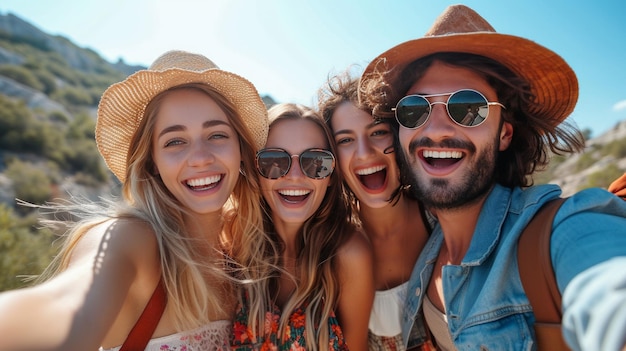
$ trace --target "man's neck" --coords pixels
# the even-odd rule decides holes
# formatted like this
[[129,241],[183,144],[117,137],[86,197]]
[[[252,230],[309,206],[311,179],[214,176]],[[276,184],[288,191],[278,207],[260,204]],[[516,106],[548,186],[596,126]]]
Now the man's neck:
[[460,264],[469,248],[479,216],[486,198],[486,196],[479,200],[462,207],[451,209],[436,209],[436,215],[441,227],[444,237],[444,244],[445,248],[442,249],[446,256],[448,264]]

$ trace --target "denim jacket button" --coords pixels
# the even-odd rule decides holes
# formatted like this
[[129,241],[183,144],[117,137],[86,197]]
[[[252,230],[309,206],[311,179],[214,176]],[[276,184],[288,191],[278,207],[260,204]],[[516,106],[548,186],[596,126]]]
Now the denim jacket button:
[[417,288],[416,288],[415,292],[415,296],[419,297],[421,294],[421,288],[419,287]]

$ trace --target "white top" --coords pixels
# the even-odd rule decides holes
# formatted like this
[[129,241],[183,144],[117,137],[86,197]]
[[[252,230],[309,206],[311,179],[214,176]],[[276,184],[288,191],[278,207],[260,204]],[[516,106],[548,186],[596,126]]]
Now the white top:
[[424,316],[428,327],[437,343],[438,349],[445,351],[452,351],[456,350],[449,331],[447,317],[445,313],[440,311],[431,301],[426,293],[424,296],[423,305]]
[[408,287],[408,281],[391,289],[382,291],[376,291],[369,322],[369,329],[371,333],[380,336],[392,337],[402,333],[401,318]]
[[[162,337],[151,339],[145,349],[145,351],[207,351],[226,350],[230,349],[231,326],[233,322],[226,320],[212,322],[206,325],[190,331],[178,333]],[[100,351],[117,351],[122,347],[120,346],[108,349],[99,348]]]

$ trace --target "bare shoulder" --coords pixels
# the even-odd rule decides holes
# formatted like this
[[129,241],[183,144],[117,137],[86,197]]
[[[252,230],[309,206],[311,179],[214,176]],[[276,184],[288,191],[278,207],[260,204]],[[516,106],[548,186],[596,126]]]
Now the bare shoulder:
[[[344,319],[347,313],[351,314],[354,312],[348,312],[359,308],[346,307],[356,304],[363,307],[367,306],[371,306],[375,289],[374,282],[374,262],[373,251],[370,243],[363,232],[356,231],[344,245],[337,251],[337,272],[341,288],[341,294],[340,309]],[[367,314],[358,318],[367,320],[369,313],[369,307],[364,310]]]
[[156,236],[152,227],[150,224],[142,220],[134,218],[117,218],[107,220],[93,226],[88,229],[76,244],[72,256],[72,261],[83,256],[90,256],[96,252],[100,255],[108,254],[113,259],[117,259],[147,256],[158,254],[158,245]]
[[356,230],[350,237],[338,250],[337,257],[339,263],[342,268],[350,270],[355,269],[360,269],[370,267],[373,265],[373,249],[370,242],[367,237],[363,232]]

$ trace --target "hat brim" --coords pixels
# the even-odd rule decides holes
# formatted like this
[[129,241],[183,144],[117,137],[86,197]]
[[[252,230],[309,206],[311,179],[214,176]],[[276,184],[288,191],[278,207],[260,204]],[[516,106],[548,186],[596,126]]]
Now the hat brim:
[[[528,81],[531,85],[531,91],[536,98],[536,109],[531,112],[550,120],[556,125],[565,119],[574,110],[578,97],[578,82],[575,74],[569,65],[558,55],[552,51],[530,40],[520,37],[492,32],[475,32],[425,37],[405,42],[390,49],[371,61],[363,73],[363,77],[367,77],[380,68],[379,64],[383,61],[385,69],[393,69],[389,73],[401,71],[410,63],[420,58],[439,52],[457,52],[481,55],[497,61]],[[393,81],[386,82],[393,85]]]
[[136,72],[123,81],[112,85],[104,92],[98,107],[98,118],[96,126],[95,135],[97,146],[107,165],[120,181],[125,182],[129,144],[132,138],[142,120],[146,106],[156,95],[170,88],[184,84],[193,83],[199,83],[206,84],[214,88],[234,105],[253,138],[257,149],[264,147],[269,127],[267,119],[262,117],[267,115],[266,107],[253,84],[244,78],[233,73],[217,69],[211,69],[200,72],[174,68],[162,71],[156,71],[144,70]]

